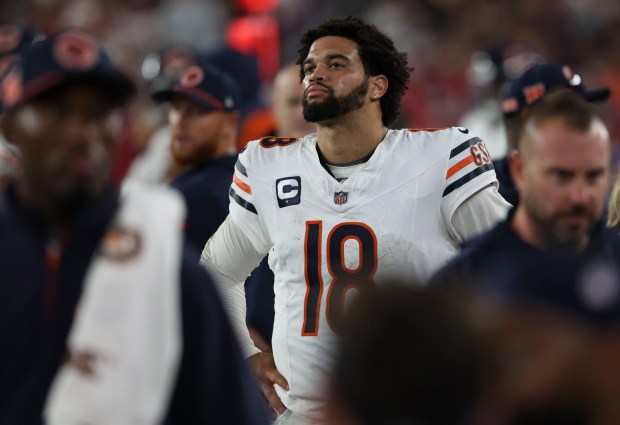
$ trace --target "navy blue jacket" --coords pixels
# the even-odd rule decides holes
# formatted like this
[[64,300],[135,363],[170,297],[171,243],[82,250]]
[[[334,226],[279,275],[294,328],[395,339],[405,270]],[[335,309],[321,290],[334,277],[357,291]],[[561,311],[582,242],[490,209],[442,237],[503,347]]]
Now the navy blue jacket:
[[[84,209],[73,221],[68,234],[56,236],[61,246],[61,256],[49,243],[51,236],[43,221],[36,213],[18,205],[13,189],[9,187],[0,203],[0,342],[0,424],[38,425],[42,423],[42,411],[48,390],[63,359],[67,338],[82,289],[82,283],[90,261],[117,209],[117,194],[111,189],[97,204]],[[177,380],[165,424],[267,424],[265,405],[238,347],[214,287],[204,270],[192,259],[196,254],[184,249],[181,266],[182,354]]]
[[[217,158],[195,167],[177,177],[170,185],[181,193],[185,201],[187,209],[187,216],[185,224],[185,232],[186,238],[200,253],[210,237],[224,221],[229,211],[229,191],[232,181],[236,156],[231,155]],[[200,260],[198,255],[196,261]]]
[[519,195],[510,174],[509,163],[507,156],[495,161],[494,159],[493,164],[499,184],[498,190],[501,196],[512,205],[516,207],[519,201]]
[[[200,257],[200,253],[210,237],[224,221],[229,212],[229,192],[232,181],[236,156],[225,156],[210,161],[194,168],[177,177],[170,185],[182,193],[187,209],[187,218],[185,224],[185,232],[186,238],[198,251],[196,262]],[[246,281],[247,324],[255,328],[269,343],[272,335],[274,315],[274,293],[273,288],[274,276],[268,265],[267,261],[263,260]]]
[[602,221],[597,224],[592,232],[590,242],[585,251],[579,255],[554,255],[543,252],[524,242],[511,230],[510,222],[514,213],[514,208],[506,220],[488,232],[465,243],[460,254],[439,271],[431,281],[435,284],[469,284],[475,293],[493,294],[511,302],[542,306],[563,311],[597,325],[620,325],[620,237],[617,231],[605,227]]

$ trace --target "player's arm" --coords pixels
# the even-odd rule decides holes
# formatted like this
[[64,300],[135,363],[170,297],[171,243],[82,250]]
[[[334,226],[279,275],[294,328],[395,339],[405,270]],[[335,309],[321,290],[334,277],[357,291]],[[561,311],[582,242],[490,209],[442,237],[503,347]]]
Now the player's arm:
[[252,342],[246,324],[246,306],[244,284],[245,280],[260,262],[266,253],[258,251],[247,237],[229,216],[222,224],[209,240],[203,249],[200,262],[209,272],[213,278],[222,296],[225,307],[229,314],[234,329],[239,339],[243,354],[247,358],[261,351]]
[[445,173],[444,186],[441,203],[441,210],[447,230],[455,243],[459,244],[468,238],[487,230],[506,216],[510,206],[497,191],[498,183],[490,156],[482,140],[465,130],[457,128],[451,128],[448,134],[450,141],[450,150]]
[[259,264],[265,253],[257,250],[251,241],[229,216],[206,244],[201,257],[201,263],[211,274],[222,296],[225,307],[228,311],[232,326],[238,337],[243,354],[250,362],[257,375],[262,391],[269,402],[278,413],[283,413],[286,408],[282,403],[274,388],[274,383],[288,390],[288,384],[285,378],[277,371],[272,353],[262,353],[254,344],[250,336],[246,323],[246,307],[245,292],[243,283],[252,270]]
[[452,226],[461,241],[466,240],[487,230],[506,217],[511,205],[500,195],[495,186],[491,184],[477,192],[458,206],[452,216]]
[[275,384],[288,390],[288,381],[277,371],[272,353],[263,353],[253,343],[246,324],[246,303],[244,283],[250,273],[260,262],[272,245],[265,223],[260,214],[261,210],[257,194],[261,187],[252,180],[252,168],[246,166],[252,164],[252,155],[258,147],[255,142],[250,142],[246,150],[241,153],[235,167],[230,193],[230,214],[207,243],[203,251],[201,262],[211,273],[221,293],[225,307],[228,311],[233,328],[238,336],[243,354],[253,366],[264,394],[276,411],[281,413],[286,409],[274,389]]
[[251,141],[247,149],[240,154],[234,169],[233,180],[229,193],[229,215],[207,242],[201,256],[201,263],[211,273],[222,296],[224,304],[230,316],[233,327],[239,339],[244,356],[249,357],[261,351],[252,342],[246,324],[246,305],[244,283],[251,272],[265,256],[271,245],[268,235],[264,228],[257,206],[256,192],[257,188],[250,176],[247,165],[251,163],[253,145]]

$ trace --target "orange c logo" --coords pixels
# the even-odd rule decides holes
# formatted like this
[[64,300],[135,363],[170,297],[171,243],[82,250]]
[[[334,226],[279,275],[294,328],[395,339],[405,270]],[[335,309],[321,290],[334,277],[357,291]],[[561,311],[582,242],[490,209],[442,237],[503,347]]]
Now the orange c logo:
[[198,85],[203,81],[204,77],[204,73],[202,69],[198,66],[192,66],[183,72],[180,80],[180,84],[185,87],[194,87]]
[[84,71],[91,69],[95,66],[99,58],[99,49],[97,43],[92,37],[85,33],[78,31],[70,31],[58,37],[53,48],[53,55],[56,62],[67,70]]

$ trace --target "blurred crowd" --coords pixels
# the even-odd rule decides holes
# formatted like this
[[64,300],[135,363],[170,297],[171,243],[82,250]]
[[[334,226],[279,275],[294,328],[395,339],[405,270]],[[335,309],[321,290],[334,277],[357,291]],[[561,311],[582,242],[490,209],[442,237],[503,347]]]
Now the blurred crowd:
[[[533,62],[559,62],[578,69],[583,80],[612,88],[612,98],[600,109],[610,124],[613,140],[620,138],[620,98],[619,61],[615,53],[620,43],[620,5],[612,0],[597,0],[594,8],[591,2],[562,0],[547,2],[528,1],[441,0],[321,1],[310,4],[299,0],[230,1],[170,0],[97,1],[93,0],[29,0],[3,4],[2,17],[22,17],[35,28],[47,34],[71,24],[87,29],[102,40],[114,58],[138,81],[143,80],[144,60],[148,55],[174,44],[189,46],[208,56],[229,47],[258,58],[259,80],[238,69],[241,79],[254,78],[256,87],[247,87],[246,91],[254,96],[254,107],[268,104],[276,71],[295,57],[298,39],[305,29],[330,16],[357,15],[378,26],[394,39],[397,47],[409,53],[411,65],[415,68],[409,91],[403,101],[403,110],[398,127],[443,127],[459,122],[467,113],[484,105],[485,101],[501,93],[501,86]],[[132,116],[134,130],[133,149],[142,150],[157,118],[138,101]],[[497,154],[502,155],[501,142]]]

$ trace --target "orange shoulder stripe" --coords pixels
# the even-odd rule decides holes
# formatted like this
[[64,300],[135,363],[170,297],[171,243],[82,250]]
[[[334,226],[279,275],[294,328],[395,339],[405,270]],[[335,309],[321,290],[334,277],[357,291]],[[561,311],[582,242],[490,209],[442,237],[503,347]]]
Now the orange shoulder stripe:
[[474,162],[474,159],[472,155],[468,155],[468,156],[452,166],[447,172],[446,179],[448,179],[459,171],[467,166],[473,162]]
[[242,181],[238,178],[236,172],[233,175],[233,182],[242,190],[248,194],[252,195],[252,191],[250,186]]

